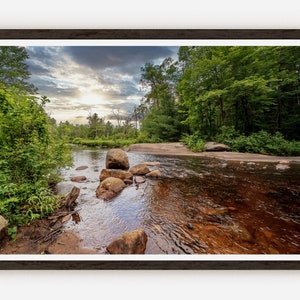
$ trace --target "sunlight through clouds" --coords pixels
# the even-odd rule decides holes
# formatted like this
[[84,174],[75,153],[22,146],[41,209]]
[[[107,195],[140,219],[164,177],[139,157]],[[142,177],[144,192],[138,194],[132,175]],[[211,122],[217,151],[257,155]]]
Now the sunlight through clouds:
[[81,124],[87,122],[87,117],[89,113],[97,113],[99,116],[109,118],[115,108],[125,114],[131,112],[135,106],[138,106],[143,96],[139,83],[141,72],[141,68],[147,63],[153,63],[157,64],[167,57],[177,55],[178,47],[160,46],[142,46],[136,47],[124,46],[73,46],[65,47],[61,46],[57,47],[53,46],[46,47],[38,46],[29,46],[27,50],[30,58],[27,61],[31,75],[30,81],[38,88],[39,94],[47,96],[51,102],[46,106],[46,110],[51,117],[55,118],[57,122],[64,121],[68,121],[72,123]]

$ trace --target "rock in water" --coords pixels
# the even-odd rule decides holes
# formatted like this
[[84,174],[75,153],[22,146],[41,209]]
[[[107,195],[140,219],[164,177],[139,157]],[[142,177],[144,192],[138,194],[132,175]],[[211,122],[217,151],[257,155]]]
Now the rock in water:
[[82,182],[86,180],[87,179],[86,176],[74,176],[76,177],[72,177],[71,180],[71,181],[76,182]]
[[160,170],[153,170],[145,175],[147,176],[145,177],[151,177],[158,178],[162,176],[162,174]]
[[107,152],[106,157],[106,168],[109,169],[115,169],[128,170],[129,168],[129,162],[128,157],[125,151],[121,149],[111,149]]
[[103,181],[101,182],[96,191],[96,197],[98,198],[102,198],[105,200],[110,200],[117,196],[123,189],[126,185],[121,179],[113,177],[108,177]]
[[133,174],[129,172],[124,170],[110,169],[102,169],[99,177],[100,181],[102,181],[109,177],[113,177],[118,178],[124,181],[129,179],[130,181],[133,177]]
[[76,170],[84,170],[88,168],[88,166],[80,166],[75,169]]
[[0,241],[6,237],[8,233],[8,222],[4,217],[0,215]]
[[144,254],[146,248],[147,238],[148,240],[146,233],[141,229],[137,229],[137,230],[130,232],[126,232],[120,237],[115,240],[106,247],[107,251],[111,254]]
[[140,176],[136,176],[134,180],[136,184],[140,184],[145,182],[146,181],[144,177]]
[[222,144],[214,142],[207,142],[204,147],[205,149],[205,151],[229,151],[230,149],[230,147],[224,144]]
[[134,175],[144,175],[150,172],[149,167],[145,164],[140,164],[133,166],[129,171]]

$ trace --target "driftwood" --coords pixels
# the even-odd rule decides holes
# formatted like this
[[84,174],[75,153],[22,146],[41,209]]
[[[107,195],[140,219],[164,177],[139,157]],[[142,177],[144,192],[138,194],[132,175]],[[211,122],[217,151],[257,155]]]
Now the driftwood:
[[45,235],[41,236],[34,241],[37,242],[41,240],[43,241],[41,242],[48,242],[50,239],[51,241],[57,237],[57,235],[61,233],[62,232],[63,224],[59,224],[55,229],[53,227],[52,230]]
[[73,210],[76,205],[76,203],[75,202],[79,195],[80,191],[80,189],[79,188],[74,186],[69,194],[65,196],[64,201],[65,199],[65,205],[67,209],[72,210]]
[[63,213],[57,213],[59,214],[53,215],[48,217],[49,220],[56,220],[61,217],[64,217],[68,215],[72,215],[76,213],[81,210],[81,208],[79,209],[75,211],[76,210],[68,211],[70,210],[66,211],[62,212]]

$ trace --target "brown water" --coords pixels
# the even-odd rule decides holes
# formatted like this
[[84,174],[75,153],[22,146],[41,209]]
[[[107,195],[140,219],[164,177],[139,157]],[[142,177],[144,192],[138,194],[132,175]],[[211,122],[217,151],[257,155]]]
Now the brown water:
[[[182,157],[138,154],[128,152],[130,166],[146,161],[160,161],[160,166],[150,168],[159,168],[163,175],[161,179],[149,179],[137,189],[135,185],[126,187],[119,196],[108,202],[97,198],[95,192],[99,182],[100,169],[105,168],[105,159],[106,151],[98,150],[74,150],[74,167],[63,171],[65,181],[58,185],[59,192],[67,192],[75,185],[81,188],[77,208],[81,220],[77,223],[71,220],[66,223],[66,229],[76,231],[82,237],[82,246],[98,250],[99,254],[104,253],[107,245],[113,240],[127,231],[143,228],[148,236],[146,254],[300,254],[300,164],[280,165],[276,163],[230,162],[201,157]],[[72,183],[69,178],[84,174],[88,179],[83,183]],[[88,169],[80,171],[74,169],[82,165],[87,165]]]

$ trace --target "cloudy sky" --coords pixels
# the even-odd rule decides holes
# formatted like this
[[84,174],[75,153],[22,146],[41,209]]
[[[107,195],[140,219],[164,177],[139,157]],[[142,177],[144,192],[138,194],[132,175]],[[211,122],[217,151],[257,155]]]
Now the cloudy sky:
[[77,124],[86,123],[86,119],[89,113],[96,113],[101,117],[109,118],[113,110],[118,110],[121,114],[125,111],[131,112],[135,106],[139,105],[144,93],[140,88],[139,84],[141,73],[141,68],[147,62],[158,64],[164,59],[168,57],[176,57],[179,47],[171,46],[60,46],[30,46],[26,48],[30,58],[27,62],[31,76],[31,82],[39,89],[39,94],[47,96],[51,101],[46,107],[46,111],[59,122],[66,121]]

